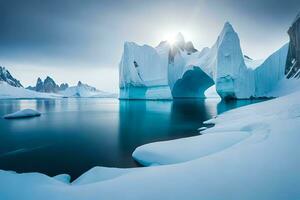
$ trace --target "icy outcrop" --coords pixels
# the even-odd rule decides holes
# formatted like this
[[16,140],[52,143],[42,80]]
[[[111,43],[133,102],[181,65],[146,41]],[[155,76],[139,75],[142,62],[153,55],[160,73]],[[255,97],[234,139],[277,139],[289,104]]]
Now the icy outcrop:
[[132,42],[126,42],[124,45],[124,50],[120,64],[119,77],[120,75],[120,99],[146,99],[146,93],[148,88],[157,87],[168,87],[167,74],[169,44],[166,42],[161,42],[155,49],[147,45],[140,46]]
[[5,67],[0,66],[0,81],[3,81],[7,83],[12,86],[17,87],[23,87],[19,80],[15,79]]
[[23,118],[36,117],[41,115],[41,113],[35,110],[31,109],[23,109],[25,110],[21,110],[14,113],[8,114],[3,117],[6,119],[12,119]]
[[226,22],[224,27],[215,44],[212,49],[216,48],[216,52],[215,59],[216,57],[215,65],[212,69],[215,82],[216,86],[217,93],[223,98],[249,98],[254,92],[254,84],[253,86],[254,79],[253,75],[250,69],[247,68],[244,61],[244,57],[241,50],[239,38],[237,34],[234,30],[230,23]]
[[62,95],[65,97],[83,97],[88,98],[95,97],[115,97],[115,95],[113,94],[98,90],[94,87],[84,84],[83,84],[80,80],[76,86],[69,87],[65,90],[58,93]]
[[290,38],[289,49],[287,58],[286,63],[285,73],[287,76],[287,78],[300,78],[300,12],[295,19],[291,27],[289,28],[288,33]]
[[191,42],[186,42],[183,36],[180,32],[176,37],[173,45],[171,45],[167,42],[163,41],[155,48],[148,46],[149,45],[140,46],[134,43],[125,42],[124,50],[121,62],[120,63],[120,99],[160,99],[185,98],[204,97],[205,90],[213,84],[213,80],[199,67],[189,63],[188,61],[204,53],[207,49],[207,48],[200,52],[197,51]]
[[[247,99],[249,98],[266,97],[267,95],[284,76],[285,61],[287,53],[287,47],[286,45],[265,60],[254,60],[249,57],[244,55],[241,49],[240,42],[238,35],[233,28],[231,24],[227,22],[214,45],[210,48],[204,48],[200,51],[196,50],[191,42],[185,42],[184,38],[182,34],[178,34],[173,45],[163,42],[155,48],[145,45],[140,47],[134,43],[125,43],[124,47],[124,51],[120,65],[120,98],[131,99],[153,99],[154,97],[148,92],[150,88],[164,88],[165,95],[160,95],[160,97],[170,95],[171,93],[171,98],[192,98],[205,97],[205,91],[210,87],[215,84],[216,91],[221,98]],[[166,90],[169,86],[169,91]]]
[[273,90],[276,85],[284,76],[284,70],[287,51],[287,45],[285,45],[266,59],[265,61],[260,60],[256,61],[247,56],[243,55],[240,45],[240,40],[230,23],[227,22],[213,47],[206,50],[200,58],[193,61],[195,66],[201,66],[202,70],[209,74],[214,79],[217,93],[223,98],[227,98],[246,99],[251,98],[268,97],[267,93]]
[[285,45],[271,55],[260,65],[254,70],[254,75],[255,91],[253,96],[256,97],[271,97],[267,94],[269,93],[273,90],[276,89],[277,84],[283,79],[285,78],[284,75],[285,65],[287,57],[288,49],[289,44],[285,44]]

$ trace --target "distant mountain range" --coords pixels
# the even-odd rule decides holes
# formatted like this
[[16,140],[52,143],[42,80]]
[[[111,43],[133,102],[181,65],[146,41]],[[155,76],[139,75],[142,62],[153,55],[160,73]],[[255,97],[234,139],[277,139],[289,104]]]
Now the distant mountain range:
[[41,78],[37,79],[35,86],[30,86],[25,89],[22,85],[19,80],[15,79],[8,70],[0,66],[0,99],[3,98],[48,98],[71,97],[88,97],[86,98],[95,97],[117,97],[117,95],[102,91],[99,90],[94,87],[84,84],[80,80],[76,86],[69,87],[69,83],[63,83],[59,85],[54,81],[54,79],[48,76],[46,78],[43,82]]
[[43,82],[40,77],[37,79],[36,86],[32,87],[32,86],[27,87],[27,89],[33,90],[38,92],[53,93],[59,93],[57,92],[62,91],[68,88],[70,86],[66,83],[63,83],[59,86],[51,77],[47,76],[45,80]]

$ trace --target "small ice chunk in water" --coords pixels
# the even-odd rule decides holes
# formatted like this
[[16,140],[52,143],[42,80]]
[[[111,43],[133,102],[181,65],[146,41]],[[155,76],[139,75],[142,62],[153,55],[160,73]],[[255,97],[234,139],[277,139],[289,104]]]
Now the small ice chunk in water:
[[10,114],[5,115],[4,118],[7,119],[25,118],[32,117],[36,117],[41,115],[41,113],[35,110],[31,109],[23,109],[25,110],[21,110]]

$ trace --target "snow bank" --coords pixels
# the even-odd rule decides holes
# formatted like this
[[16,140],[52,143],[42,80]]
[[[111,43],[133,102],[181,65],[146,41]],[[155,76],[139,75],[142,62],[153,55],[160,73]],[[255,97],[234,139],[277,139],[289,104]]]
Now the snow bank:
[[0,99],[8,99],[23,98],[27,98],[31,99],[36,98],[61,98],[62,96],[57,94],[45,93],[36,92],[31,90],[26,89],[19,87],[15,87],[10,85],[5,82],[0,81]]
[[141,164],[145,166],[174,164],[175,163],[183,162],[195,159],[215,153],[225,149],[233,145],[246,138],[250,135],[248,132],[240,131],[232,131],[216,134],[209,134],[186,138],[168,141],[163,142],[159,142],[147,144],[137,148],[133,153],[133,158]]
[[[239,108],[225,113],[207,122],[216,124],[211,128],[203,131],[203,136],[195,137],[148,145],[139,147],[136,152],[143,150],[153,156],[144,155],[140,159],[147,164],[156,163],[161,159],[165,163],[173,163],[175,164],[133,169],[94,168],[84,174],[72,184],[64,183],[56,179],[37,173],[29,173],[21,174],[5,171],[0,171],[0,199],[10,200],[27,199],[33,200],[37,199],[54,200],[103,199],[109,200],[118,199],[132,200],[139,199],[151,200],[166,199],[241,199],[245,200],[260,199],[300,199],[300,175],[299,171],[300,163],[300,151],[299,146],[300,136],[299,131],[300,117],[300,91],[283,97]],[[163,155],[164,159],[157,157]],[[136,153],[136,157],[142,156]]]
[[5,115],[4,118],[7,119],[23,118],[36,117],[41,115],[41,113],[35,110],[31,109],[23,109],[25,110],[21,110],[14,113]]

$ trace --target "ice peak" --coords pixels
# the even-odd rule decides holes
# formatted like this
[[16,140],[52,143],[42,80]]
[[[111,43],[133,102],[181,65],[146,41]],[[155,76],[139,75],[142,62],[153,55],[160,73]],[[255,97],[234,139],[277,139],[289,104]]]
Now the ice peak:
[[178,32],[175,38],[175,40],[181,42],[179,41],[184,41],[184,37],[182,33],[180,32]]
[[81,86],[82,84],[81,80],[80,82],[79,80],[77,86]]
[[226,21],[228,22],[225,22],[223,29],[222,33],[223,32],[235,32],[231,24],[229,23],[231,22]]
[[182,49],[184,49],[185,45],[185,40],[183,35],[180,31],[176,36],[174,40],[175,41],[174,44],[175,45]]

